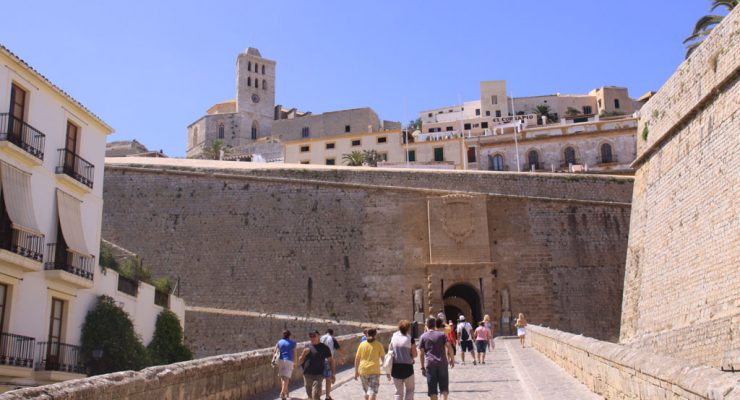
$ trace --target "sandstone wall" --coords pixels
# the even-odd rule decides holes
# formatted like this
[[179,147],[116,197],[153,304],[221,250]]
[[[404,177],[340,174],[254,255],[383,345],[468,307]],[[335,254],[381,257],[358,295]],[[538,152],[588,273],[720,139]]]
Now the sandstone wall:
[[532,325],[527,326],[527,339],[534,348],[546,355],[594,392],[608,399],[737,399],[740,395],[740,385],[733,374],[721,372],[709,367],[693,365],[686,361],[627,346],[595,340],[591,338]]
[[[270,364],[273,349],[263,349],[249,352],[211,357],[168,365],[148,368],[140,371],[128,371],[92,377],[80,380],[73,380],[51,385],[17,390],[0,395],[0,399],[7,400],[34,399],[74,400],[90,400],[109,399],[124,400],[173,399],[186,400],[207,399],[211,400],[248,399],[257,394],[280,388],[280,384],[275,369]],[[361,334],[340,336],[340,344],[351,354],[355,354]],[[391,331],[379,332],[379,339],[384,345],[390,341]],[[302,380],[301,369],[295,368],[292,380]]]
[[740,60],[740,9],[728,16],[643,108],[638,133],[648,135],[638,140],[638,155],[627,261],[621,335],[622,342],[713,366],[740,364],[740,218],[738,210],[740,195]]
[[[482,314],[490,314],[498,331],[503,310],[503,291],[510,293],[510,311],[527,313],[530,320],[612,341],[618,336],[629,205],[620,201],[630,198],[630,178],[513,174],[387,171],[356,169],[243,167],[243,163],[212,162],[193,160],[126,160],[130,163],[113,162],[106,167],[105,203],[103,236],[139,253],[156,274],[180,277],[180,293],[190,306],[393,324],[413,316],[416,289],[424,290],[423,311],[440,310],[444,290],[457,283],[473,289],[481,299]],[[429,264],[428,198],[463,192],[484,194],[490,261],[471,264]],[[193,328],[186,320],[185,331],[197,348],[192,330],[202,325],[192,316]],[[250,325],[239,322],[225,328],[232,333]],[[229,350],[247,343],[236,339]],[[212,345],[203,343],[203,349],[215,350]]]
[[[250,349],[266,348],[274,345],[281,338],[284,329],[290,330],[294,341],[307,340],[308,331],[318,330],[323,335],[329,327],[333,329],[335,336],[339,336],[361,332],[367,327],[381,328],[376,324],[363,324],[355,322],[343,321],[339,322],[316,318],[301,318],[286,316],[265,315],[263,314],[194,307],[189,307],[186,313],[185,322],[186,329],[185,341],[194,353],[195,359],[222,354],[238,353]],[[383,325],[382,328],[391,330],[395,327]]]

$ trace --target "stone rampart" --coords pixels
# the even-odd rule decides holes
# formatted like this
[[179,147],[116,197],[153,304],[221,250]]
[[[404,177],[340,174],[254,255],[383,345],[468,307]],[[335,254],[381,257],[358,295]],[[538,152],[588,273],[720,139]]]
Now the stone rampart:
[[706,366],[693,365],[683,360],[657,354],[623,345],[603,341],[537,326],[529,325],[527,329],[527,337],[532,346],[558,364],[594,392],[608,399],[702,399],[725,400],[740,398],[740,385],[736,376],[731,373],[724,373]]
[[[616,340],[618,334],[624,262],[629,218],[630,178],[520,174],[452,173],[283,167],[243,166],[248,163],[172,160],[162,163],[155,159],[106,165],[103,236],[137,252],[157,275],[180,277],[180,293],[189,306],[381,323],[395,325],[399,319],[410,319],[420,306],[426,314],[443,308],[443,294],[455,284],[479,300],[480,315],[490,314],[498,333],[507,314],[524,312],[531,320],[603,339]],[[475,199],[476,216],[470,207],[447,205],[452,194]],[[430,249],[455,253],[454,263],[430,261]],[[233,332],[249,326],[235,321],[238,327],[224,327],[229,318],[219,318],[219,326]],[[450,238],[455,228],[469,231],[459,242]],[[469,262],[467,248],[480,248],[479,258]],[[185,321],[186,336],[197,339],[190,331],[196,327]]]
[[[272,348],[246,352],[216,356],[168,365],[153,367],[138,371],[128,371],[91,377],[80,380],[74,380],[46,386],[22,389],[0,395],[1,400],[38,399],[43,400],[98,400],[102,399],[135,400],[161,399],[166,400],[190,400],[207,399],[212,400],[245,399],[280,387],[275,368],[271,367]],[[341,345],[350,355],[355,353],[360,341],[361,334],[353,334],[339,337]],[[379,332],[379,340],[387,347],[392,331]],[[292,380],[302,380],[301,368],[295,368]],[[304,347],[302,342],[297,348]]]
[[740,187],[740,7],[724,19],[691,57],[682,63],[676,72],[641,110],[638,134],[638,151],[625,277],[620,342],[711,366],[738,369],[740,362],[740,216],[738,209]]

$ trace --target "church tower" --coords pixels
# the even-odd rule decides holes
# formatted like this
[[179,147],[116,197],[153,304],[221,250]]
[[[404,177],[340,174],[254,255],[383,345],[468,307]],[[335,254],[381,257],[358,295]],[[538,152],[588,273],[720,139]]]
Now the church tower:
[[276,62],[262,57],[258,49],[250,47],[244,52],[237,56],[237,81],[236,112],[241,115],[241,139],[247,139],[254,140],[271,134],[274,117],[275,101],[275,90]]

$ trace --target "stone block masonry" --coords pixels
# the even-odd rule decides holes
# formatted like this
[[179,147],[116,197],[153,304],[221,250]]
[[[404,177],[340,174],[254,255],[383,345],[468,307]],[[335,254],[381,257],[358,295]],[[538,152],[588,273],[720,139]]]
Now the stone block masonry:
[[[0,395],[0,400],[38,399],[43,400],[99,400],[104,399],[127,400],[148,400],[152,399],[173,400],[190,400],[205,399],[214,400],[247,399],[264,392],[280,387],[275,368],[271,367],[272,348],[212,357],[168,365],[153,367],[138,371],[128,371],[91,377],[85,379],[68,381],[51,385],[17,390]],[[350,354],[355,354],[360,341],[361,334],[353,334],[339,337],[341,345]],[[392,331],[379,332],[378,339],[383,343],[389,343]],[[296,367],[292,380],[302,380],[301,369]],[[303,348],[303,344],[299,344],[298,348]]]
[[[525,312],[531,320],[613,341],[618,336],[624,259],[629,221],[630,178],[595,176],[435,172],[342,168],[271,167],[244,163],[191,160],[128,160],[124,163],[112,159],[106,167],[103,237],[138,252],[157,275],[180,277],[180,293],[189,306],[330,319],[362,321],[393,325],[400,319],[409,319],[420,306],[425,313],[442,309],[444,292],[455,284],[463,286],[478,298],[481,314],[490,314],[499,333],[505,311]],[[476,234],[469,235],[459,245],[462,250],[470,243],[489,245],[488,260],[443,264],[430,264],[429,200],[451,194],[481,197],[480,210],[486,210]],[[207,354],[215,354],[214,342],[197,344],[191,329],[208,324],[186,316],[185,332],[192,344]],[[216,325],[230,333],[249,328],[250,324],[225,316]],[[250,344],[233,335],[234,343],[224,344],[222,348],[237,349]],[[453,240],[445,251],[453,251]],[[446,214],[441,210],[432,217]]]
[[623,345],[599,341],[591,338],[532,325],[527,326],[527,339],[531,346],[551,359],[594,392],[608,399],[702,399],[727,400],[740,398],[740,385],[737,376],[704,366],[693,365],[686,361]]
[[725,19],[641,110],[638,132],[648,136],[638,139],[638,153],[626,270],[620,342],[715,367],[737,368],[740,351],[740,216],[737,209],[740,196],[740,27],[740,9],[735,9]]

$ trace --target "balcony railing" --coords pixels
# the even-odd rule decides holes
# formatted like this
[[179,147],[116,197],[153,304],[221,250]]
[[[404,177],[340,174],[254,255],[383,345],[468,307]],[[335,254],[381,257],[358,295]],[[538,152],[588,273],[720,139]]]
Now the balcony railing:
[[39,342],[37,345],[37,355],[35,369],[39,371],[57,371],[82,374],[85,374],[85,367],[81,360],[80,347],[59,342]]
[[65,174],[91,188],[93,187],[94,169],[94,165],[79,156],[75,153],[65,148],[58,149],[59,157],[59,161],[56,170],[56,174]]
[[0,248],[16,253],[24,257],[40,262],[43,260],[43,253],[44,237],[13,228],[9,237],[0,238]]
[[154,303],[162,307],[167,308],[169,307],[169,295],[168,293],[157,290],[155,290]]
[[572,159],[574,160],[566,161],[562,162],[560,166],[562,168],[567,168],[571,165],[579,165],[582,163],[577,159]]
[[34,338],[8,333],[0,333],[0,365],[29,368],[33,368],[33,356],[35,340]]
[[528,162],[523,165],[522,170],[523,171],[531,171],[533,166],[534,166],[534,170],[544,170],[544,162],[542,162],[532,163]]
[[44,156],[45,135],[23,121],[7,113],[4,113],[0,115],[0,140],[7,140],[42,161]]
[[93,280],[94,273],[95,259],[94,257],[90,257],[82,256],[73,252],[65,251],[63,259],[58,259],[57,254],[57,243],[52,243],[47,245],[47,260],[44,266],[45,270],[62,270],[68,272],[86,279]]

